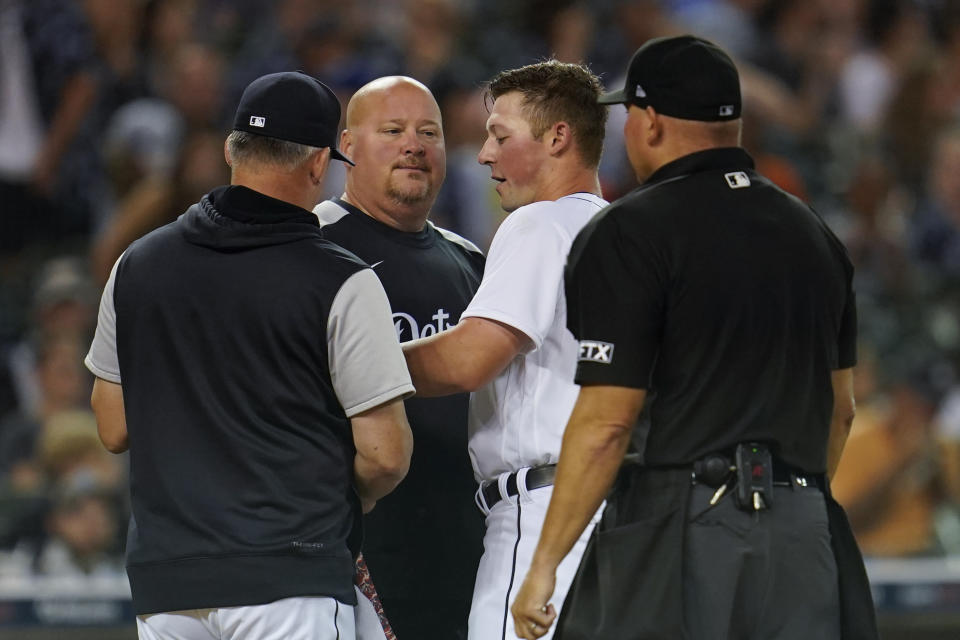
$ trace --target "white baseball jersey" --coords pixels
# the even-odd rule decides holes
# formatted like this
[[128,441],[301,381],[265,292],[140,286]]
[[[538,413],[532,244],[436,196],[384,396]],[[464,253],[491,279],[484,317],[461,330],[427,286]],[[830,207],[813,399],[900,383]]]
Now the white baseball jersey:
[[481,317],[507,324],[523,332],[533,343],[531,350],[516,357],[498,377],[471,395],[469,419],[469,453],[477,481],[494,480],[500,473],[557,461],[563,433],[580,388],[573,382],[577,361],[578,344],[566,328],[566,306],[563,285],[563,272],[572,241],[583,226],[608,203],[598,196],[587,193],[575,193],[553,201],[536,202],[517,209],[499,227],[489,250],[482,282],[475,296],[460,318]]

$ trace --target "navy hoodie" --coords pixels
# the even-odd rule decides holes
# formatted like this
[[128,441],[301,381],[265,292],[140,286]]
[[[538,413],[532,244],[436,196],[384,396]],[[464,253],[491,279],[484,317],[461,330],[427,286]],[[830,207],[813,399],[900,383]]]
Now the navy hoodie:
[[316,219],[309,211],[238,186],[215,189],[173,222],[132,243],[118,265],[114,293],[117,322],[117,344],[130,444],[132,514],[127,541],[127,566],[136,614],[190,609],[260,604],[287,597],[317,595],[355,604],[352,555],[358,538],[359,503],[352,488],[353,446],[349,422],[332,389],[326,349],[326,324],[333,298],[346,279],[366,266],[353,255],[322,239]]

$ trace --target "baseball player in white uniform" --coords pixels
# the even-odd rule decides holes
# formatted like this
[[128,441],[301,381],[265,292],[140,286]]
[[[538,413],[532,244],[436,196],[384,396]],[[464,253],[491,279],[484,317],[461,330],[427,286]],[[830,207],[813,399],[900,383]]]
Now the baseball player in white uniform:
[[[488,137],[477,160],[489,166],[505,211],[512,212],[494,236],[479,290],[453,330],[403,345],[410,372],[420,395],[439,395],[470,390],[469,453],[479,487],[475,500],[486,516],[484,552],[479,565],[469,620],[469,640],[517,638],[507,610],[529,566],[551,496],[553,475],[564,429],[579,391],[573,380],[579,347],[567,329],[562,270],[574,236],[607,202],[601,198],[597,170],[602,148],[606,109],[594,104],[602,89],[597,78],[584,67],[551,60],[500,73],[490,83],[487,96],[494,101],[487,124]],[[574,576],[589,535],[589,528],[558,570],[554,604],[558,610]]]

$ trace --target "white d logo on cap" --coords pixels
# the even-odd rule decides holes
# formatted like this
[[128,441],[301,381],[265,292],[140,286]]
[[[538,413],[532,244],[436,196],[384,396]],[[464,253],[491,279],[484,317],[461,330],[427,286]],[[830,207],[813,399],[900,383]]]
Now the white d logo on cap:
[[257,116],[251,116],[249,122],[250,126],[262,128],[265,126],[265,117]]
[[647,95],[643,88],[639,85],[637,85],[636,88],[635,93],[635,97],[643,98]]

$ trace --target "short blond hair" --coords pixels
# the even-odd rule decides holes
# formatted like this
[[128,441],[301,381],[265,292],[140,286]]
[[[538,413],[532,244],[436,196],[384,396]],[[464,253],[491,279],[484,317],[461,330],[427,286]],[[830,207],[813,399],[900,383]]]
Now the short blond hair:
[[581,158],[589,168],[598,167],[602,152],[608,108],[596,101],[603,91],[599,78],[584,65],[561,62],[553,59],[498,73],[488,84],[485,99],[488,103],[508,93],[515,92],[522,94],[522,109],[535,138],[542,136],[546,130],[558,122],[565,121],[570,125]]

